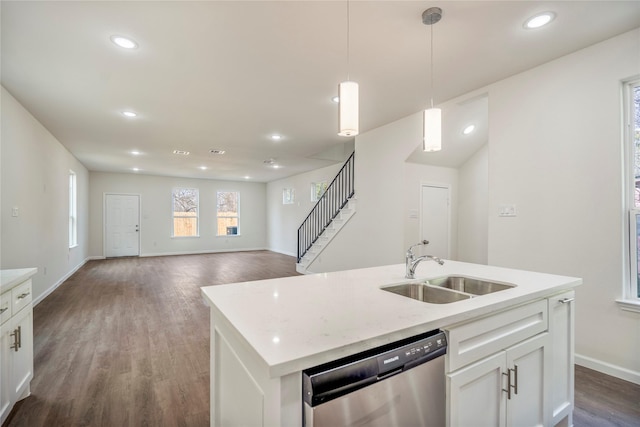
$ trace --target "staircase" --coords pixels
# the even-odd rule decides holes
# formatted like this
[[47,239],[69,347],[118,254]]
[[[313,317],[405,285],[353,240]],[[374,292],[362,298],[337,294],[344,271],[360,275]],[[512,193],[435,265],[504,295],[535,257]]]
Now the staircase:
[[308,273],[307,268],[327,246],[340,230],[356,212],[356,201],[354,195],[354,153],[352,153],[304,221],[298,229],[298,246],[296,270],[301,273]]

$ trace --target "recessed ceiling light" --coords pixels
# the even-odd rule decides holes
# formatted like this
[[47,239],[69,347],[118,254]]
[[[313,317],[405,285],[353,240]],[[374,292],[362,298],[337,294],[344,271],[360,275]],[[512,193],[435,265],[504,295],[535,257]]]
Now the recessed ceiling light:
[[182,155],[189,155],[190,153],[189,151],[179,150],[175,150],[174,149],[173,154]]
[[126,37],[115,35],[114,35],[110,37],[111,41],[118,46],[127,49],[134,49],[138,47],[137,43],[131,39]]
[[209,169],[205,166],[199,166],[199,169],[202,170],[206,170]]
[[337,103],[339,103],[339,97],[337,96],[335,96],[331,98],[332,102]]
[[135,150],[134,150],[129,153],[135,156],[137,156],[143,154],[139,151]]
[[276,164],[274,164],[271,166],[275,169],[277,169],[281,168],[281,166]]
[[469,125],[463,129],[463,134],[467,135],[473,132],[475,128],[475,125]]
[[250,180],[250,176],[244,176],[244,179],[248,180],[249,178]]
[[534,29],[542,27],[550,23],[556,16],[554,12],[544,12],[533,16],[525,21],[524,26],[527,29]]
[[274,134],[270,136],[271,139],[275,141],[278,141],[282,139],[283,138],[282,135],[276,134]]
[[122,114],[127,117],[130,118],[132,118],[137,117],[137,113],[136,113],[132,111],[123,111]]
[[140,169],[136,167],[134,167],[133,166],[132,171],[136,172],[140,171]]

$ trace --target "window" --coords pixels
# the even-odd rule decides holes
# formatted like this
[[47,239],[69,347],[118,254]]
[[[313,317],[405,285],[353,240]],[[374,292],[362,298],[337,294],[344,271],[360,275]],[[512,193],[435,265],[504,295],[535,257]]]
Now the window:
[[639,306],[632,309],[640,311],[640,79],[627,83],[625,93],[625,137],[627,148],[626,152],[628,156],[627,166],[628,184],[627,204],[629,212],[629,247],[630,283],[624,293],[625,299],[632,301]]
[[240,235],[239,216],[239,205],[240,201],[238,192],[217,192],[217,236]]
[[199,196],[198,189],[182,188],[177,188],[173,190],[172,198],[173,212],[173,237],[199,237],[199,232],[198,226]]
[[313,202],[317,202],[322,196],[326,190],[328,185],[326,181],[323,181],[319,182],[315,182],[311,183],[311,201]]
[[71,169],[69,172],[69,248],[77,247],[77,182],[76,175]]
[[295,200],[295,193],[293,188],[284,188],[283,191],[283,204],[293,204]]

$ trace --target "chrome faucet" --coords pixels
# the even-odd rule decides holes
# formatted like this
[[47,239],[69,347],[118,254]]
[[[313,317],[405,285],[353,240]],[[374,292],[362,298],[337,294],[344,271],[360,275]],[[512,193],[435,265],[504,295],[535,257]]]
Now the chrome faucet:
[[418,246],[430,244],[427,240],[422,240],[420,243],[410,246],[407,251],[405,256],[406,270],[405,278],[410,279],[415,279],[415,270],[417,266],[421,261],[430,259],[436,262],[440,265],[444,264],[443,260],[437,257],[429,255],[420,256],[416,259],[413,253],[413,248]]

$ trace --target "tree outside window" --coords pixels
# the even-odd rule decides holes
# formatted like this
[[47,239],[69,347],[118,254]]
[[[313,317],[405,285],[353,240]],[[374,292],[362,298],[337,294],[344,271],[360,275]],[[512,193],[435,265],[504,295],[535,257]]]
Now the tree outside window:
[[198,189],[182,188],[177,188],[173,190],[172,200],[173,210],[173,237],[198,237],[198,208],[199,198]]
[[219,236],[240,235],[239,218],[239,192],[226,192],[222,191],[217,193],[217,235]]

